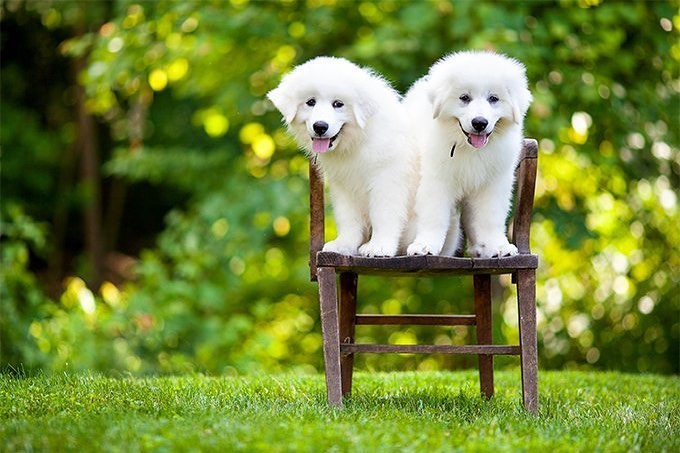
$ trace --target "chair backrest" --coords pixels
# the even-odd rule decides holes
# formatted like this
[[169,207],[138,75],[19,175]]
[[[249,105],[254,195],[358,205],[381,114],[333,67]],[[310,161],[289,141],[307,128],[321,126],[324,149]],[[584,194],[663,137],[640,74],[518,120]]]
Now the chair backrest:
[[512,232],[512,241],[517,247],[520,254],[531,253],[530,248],[530,230],[534,199],[537,169],[538,147],[538,142],[534,139],[524,139],[520,159],[517,166],[515,176],[515,209]]
[[[538,146],[536,139],[524,139],[520,157],[515,172],[515,211],[514,215],[511,240],[517,247],[520,254],[531,253],[529,244],[530,234],[530,228],[533,206],[537,168]],[[317,274],[316,257],[318,252],[322,250],[325,240],[325,222],[324,185],[322,176],[310,159],[309,168],[310,194],[310,277],[312,281],[317,281]]]

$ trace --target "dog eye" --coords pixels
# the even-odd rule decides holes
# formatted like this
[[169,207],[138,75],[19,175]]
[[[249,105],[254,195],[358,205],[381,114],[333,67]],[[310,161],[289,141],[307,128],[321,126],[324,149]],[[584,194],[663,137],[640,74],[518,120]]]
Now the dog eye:
[[466,104],[471,102],[471,98],[468,94],[464,94],[459,97],[459,98],[462,102]]
[[498,96],[494,95],[490,95],[488,98],[488,101],[490,104],[494,104],[498,102],[499,100]]
[[335,108],[340,108],[344,106],[344,104],[343,102],[339,100],[335,100],[334,102],[333,100],[332,107]]
[[314,107],[316,103],[316,102],[315,98],[311,98],[306,101],[306,105],[310,107]]

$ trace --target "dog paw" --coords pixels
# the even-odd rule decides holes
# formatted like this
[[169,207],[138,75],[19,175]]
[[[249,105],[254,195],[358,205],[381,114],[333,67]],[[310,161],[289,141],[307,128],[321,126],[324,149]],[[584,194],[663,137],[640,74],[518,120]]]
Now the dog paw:
[[434,249],[434,247],[424,243],[419,242],[415,242],[408,246],[407,251],[407,255],[411,256],[416,255],[435,255],[440,251]]
[[391,257],[395,256],[397,251],[397,247],[387,244],[378,242],[378,241],[371,240],[360,247],[358,251],[360,255],[367,257]]
[[472,245],[469,250],[470,256],[480,258],[491,258],[511,256],[518,254],[518,250],[515,245],[514,245],[507,242],[499,244],[493,245],[488,245],[484,243],[476,244]]
[[322,250],[326,252],[333,252],[344,255],[357,255],[357,246],[353,246],[353,245],[337,241],[336,239],[332,241],[328,242],[324,245]]
[[516,246],[514,244],[506,243],[499,247],[499,256],[505,257],[508,256],[513,256],[518,254],[518,250]]

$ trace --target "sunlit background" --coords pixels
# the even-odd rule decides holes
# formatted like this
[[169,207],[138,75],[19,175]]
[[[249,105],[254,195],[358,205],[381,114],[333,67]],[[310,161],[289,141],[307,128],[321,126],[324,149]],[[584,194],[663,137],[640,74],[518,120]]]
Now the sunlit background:
[[[526,135],[540,140],[539,171],[531,249],[540,256],[537,302],[540,363],[541,368],[583,368],[668,373],[679,372],[680,289],[678,284],[680,239],[678,203],[680,106],[678,2],[561,1],[557,2],[403,1],[357,2],[326,0],[266,2],[228,1],[6,1],[1,7],[2,268],[0,272],[0,368],[10,372],[96,370],[109,373],[180,373],[315,372],[323,369],[316,285],[308,281],[307,161],[287,135],[278,114],[263,96],[295,65],[318,55],[342,56],[380,71],[403,93],[439,57],[457,49],[494,49],[524,61],[535,99],[526,118]],[[360,281],[360,312],[473,311],[471,281],[452,279],[367,279]],[[360,342],[463,344],[475,340],[466,326],[433,330],[364,327],[356,333]],[[476,358],[365,355],[357,359],[359,369],[443,369],[476,366]],[[494,279],[494,337],[496,342],[518,342],[517,315],[510,278]],[[498,359],[499,366],[516,366],[516,359]]]

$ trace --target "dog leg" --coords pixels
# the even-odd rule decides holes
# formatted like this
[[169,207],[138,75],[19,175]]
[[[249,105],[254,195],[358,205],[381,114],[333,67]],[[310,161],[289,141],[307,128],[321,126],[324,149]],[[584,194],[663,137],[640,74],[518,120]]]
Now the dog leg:
[[460,211],[457,209],[453,209],[451,215],[450,224],[443,247],[441,253],[442,256],[455,256],[456,252],[459,248],[461,240],[460,219]]
[[[372,232],[370,240],[359,248],[359,254],[368,257],[390,257],[396,255],[399,246],[399,242],[407,218],[408,186],[400,178],[389,184],[381,183],[380,187],[374,187],[369,194],[369,213]],[[386,181],[389,175],[382,176],[378,175],[376,179],[382,181]]]
[[469,254],[473,257],[487,258],[516,255],[518,251],[515,245],[509,243],[506,233],[506,218],[508,214],[512,187],[512,176],[511,174],[495,182],[470,195],[467,201],[464,218],[466,231],[469,236],[470,242]]
[[423,178],[417,191],[415,210],[416,220],[416,238],[407,248],[407,255],[438,255],[442,250],[450,224],[452,207],[451,188],[436,178]]
[[330,187],[330,193],[334,216],[338,234],[336,239],[325,244],[322,250],[348,255],[356,255],[359,247],[364,241],[366,229],[366,221],[359,207],[350,194],[340,190],[334,190]]

